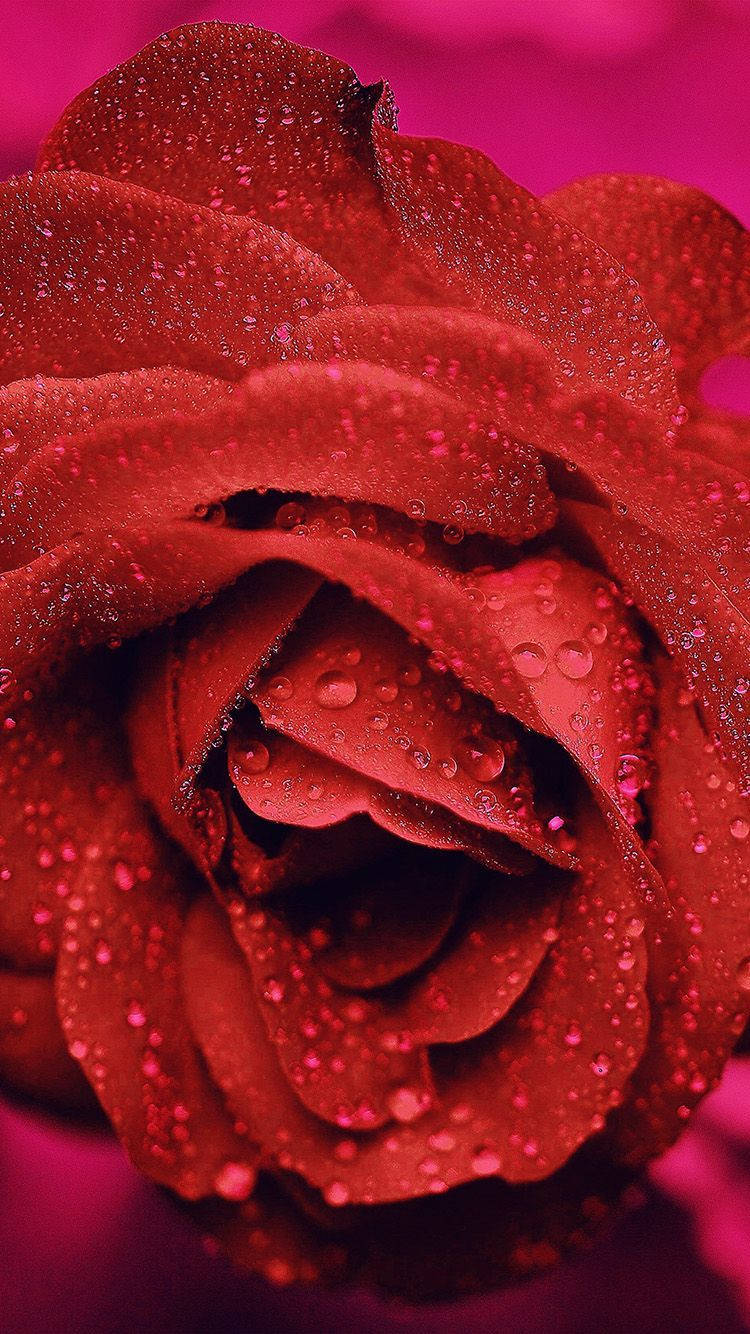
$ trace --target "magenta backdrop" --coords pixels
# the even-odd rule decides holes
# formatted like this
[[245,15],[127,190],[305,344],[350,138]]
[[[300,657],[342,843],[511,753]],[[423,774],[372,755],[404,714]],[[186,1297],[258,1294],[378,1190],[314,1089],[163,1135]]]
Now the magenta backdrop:
[[[37,142],[69,98],[107,68],[174,23],[206,18],[253,21],[346,59],[366,81],[386,75],[395,88],[403,129],[454,138],[483,148],[512,176],[539,193],[591,171],[622,170],[658,173],[701,185],[750,223],[750,97],[750,0],[360,0],[258,0],[254,3],[199,4],[178,0],[26,0],[3,17],[0,51],[0,178],[31,166]],[[95,1330],[108,1334],[268,1331],[409,1331],[414,1334],[466,1329],[472,1334],[643,1332],[740,1331],[750,1327],[750,1062],[736,1063],[687,1136],[652,1173],[659,1190],[589,1257],[513,1292],[450,1308],[408,1312],[363,1294],[330,1297],[301,1291],[279,1292],[236,1274],[209,1252],[167,1199],[138,1179],[109,1138],[86,1136],[18,1108],[0,1107],[0,1325],[5,1334],[51,1334]],[[750,410],[747,378],[738,367],[715,381],[715,395]],[[690,1236],[694,1237],[707,1264],[698,1261]]]

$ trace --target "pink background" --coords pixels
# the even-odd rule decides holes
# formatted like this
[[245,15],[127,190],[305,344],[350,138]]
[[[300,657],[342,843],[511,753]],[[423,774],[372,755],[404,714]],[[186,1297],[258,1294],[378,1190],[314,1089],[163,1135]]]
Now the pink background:
[[[480,146],[514,177],[539,193],[590,171],[623,170],[659,173],[703,186],[750,223],[750,97],[750,0],[360,0],[259,0],[255,3],[195,4],[179,0],[27,1],[4,15],[0,51],[0,178],[31,166],[38,141],[68,99],[103,71],[170,25],[207,17],[253,21],[347,59],[365,81],[386,75],[395,89],[402,129],[439,135]],[[737,1063],[682,1142],[655,1170],[647,1204],[587,1258],[521,1289],[459,1307],[409,1313],[359,1293],[333,1297],[296,1291],[281,1294],[231,1271],[210,1253],[166,1198],[137,1178],[113,1144],[9,1106],[0,1107],[0,1321],[4,1334],[41,1334],[94,1329],[106,1334],[268,1331],[438,1331],[466,1328],[474,1334],[555,1331],[739,1331],[750,1327],[750,1062]],[[717,397],[741,393],[737,375],[716,382]]]

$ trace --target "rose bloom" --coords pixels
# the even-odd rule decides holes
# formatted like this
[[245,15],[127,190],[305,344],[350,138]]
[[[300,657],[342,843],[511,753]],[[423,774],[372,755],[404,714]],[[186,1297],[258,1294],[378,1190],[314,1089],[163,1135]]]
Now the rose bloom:
[[178,1195],[238,1261],[277,1280],[353,1278],[421,1297],[472,1291],[536,1269],[588,1238],[714,1083],[744,1028],[750,1001],[748,666],[747,422],[701,402],[704,368],[748,347],[748,244],[740,224],[697,190],[646,177],[596,177],[537,201],[472,149],[396,134],[392,96],[332,59],[256,29],[211,24],[172,32],[78,97],[46,140],[35,173],[3,187],[2,306],[2,803],[0,1061],[8,1085],[63,1106],[90,1107],[91,1087],[135,1164]]

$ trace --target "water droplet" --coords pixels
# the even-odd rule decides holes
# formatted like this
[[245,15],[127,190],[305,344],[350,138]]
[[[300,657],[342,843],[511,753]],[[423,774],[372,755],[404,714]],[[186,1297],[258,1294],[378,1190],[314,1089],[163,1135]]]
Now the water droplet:
[[264,743],[260,741],[254,741],[243,751],[242,770],[247,774],[260,774],[268,769],[270,762],[270,752]]
[[263,987],[263,998],[272,1004],[279,1004],[283,1001],[285,992],[282,984],[274,977],[270,977],[265,980]]
[[323,708],[334,710],[342,709],[351,705],[357,697],[358,690],[357,683],[351,675],[337,670],[329,670],[320,675],[315,684],[314,693],[317,703]]
[[615,775],[616,784],[624,796],[635,799],[645,785],[646,771],[643,759],[637,755],[628,753],[620,756],[618,760]]
[[446,525],[443,529],[443,540],[449,545],[458,545],[464,539],[464,529],[458,524],[453,523]]
[[281,506],[277,511],[275,521],[277,526],[284,530],[291,530],[297,527],[305,524],[307,515],[304,507],[297,502],[288,502]]
[[146,1015],[140,1002],[132,999],[128,1006],[126,1018],[129,1025],[134,1028],[142,1028],[146,1023]]
[[557,649],[554,656],[556,665],[562,674],[569,679],[576,680],[584,678],[591,672],[594,660],[591,650],[583,640],[569,640],[563,642]]
[[482,1146],[474,1152],[471,1162],[472,1170],[476,1175],[481,1177],[493,1175],[499,1171],[501,1164],[500,1157],[496,1151],[487,1146]]
[[324,1198],[327,1203],[334,1207],[340,1207],[345,1205],[349,1202],[350,1194],[348,1187],[343,1182],[337,1181],[333,1181],[325,1187],[323,1192]]
[[547,669],[548,663],[546,652],[540,644],[533,642],[522,642],[512,649],[511,656],[516,669],[520,675],[528,679],[539,679]]
[[597,646],[601,646],[606,640],[608,636],[608,628],[603,622],[592,621],[586,627],[584,633],[589,642]]
[[599,1077],[604,1077],[609,1073],[611,1066],[610,1057],[604,1052],[599,1052],[592,1058],[591,1066],[593,1073]]
[[428,1103],[425,1094],[417,1090],[405,1086],[394,1089],[387,1099],[389,1109],[394,1119],[404,1124],[412,1122],[419,1118],[427,1109]]
[[226,1200],[239,1202],[246,1200],[252,1191],[256,1180],[256,1172],[249,1164],[231,1161],[224,1164],[214,1178],[214,1186],[217,1194]]
[[480,782],[491,782],[502,774],[505,764],[505,756],[502,748],[493,738],[480,734],[462,737],[454,747],[455,757],[462,769],[471,777]]
[[289,699],[293,693],[294,689],[292,682],[288,677],[281,675],[276,675],[267,683],[267,692],[273,699],[281,701]]
[[378,699],[385,703],[390,703],[394,701],[398,694],[398,685],[395,680],[385,678],[376,681],[374,689]]
[[750,833],[750,821],[743,817],[739,816],[732,819],[729,826],[732,837],[739,841],[745,840]]

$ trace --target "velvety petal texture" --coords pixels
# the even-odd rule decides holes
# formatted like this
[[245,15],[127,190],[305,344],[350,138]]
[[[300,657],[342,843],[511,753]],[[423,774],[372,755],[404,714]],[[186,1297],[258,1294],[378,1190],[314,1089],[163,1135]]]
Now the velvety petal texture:
[[237,1261],[276,1279],[371,1281],[413,1297],[465,1293],[532,1271],[586,1239],[717,1080],[750,1012],[750,675],[750,490],[747,422],[704,404],[699,385],[714,361],[749,351],[749,241],[740,224],[698,190],[644,177],[592,178],[537,201],[471,148],[399,135],[389,88],[363,85],[342,63],[254,28],[210,23],[170,32],[78,96],[46,138],[35,173],[2,186],[0,270],[0,1077],[13,1091],[90,1115],[100,1106],[139,1169],[180,1196]]

